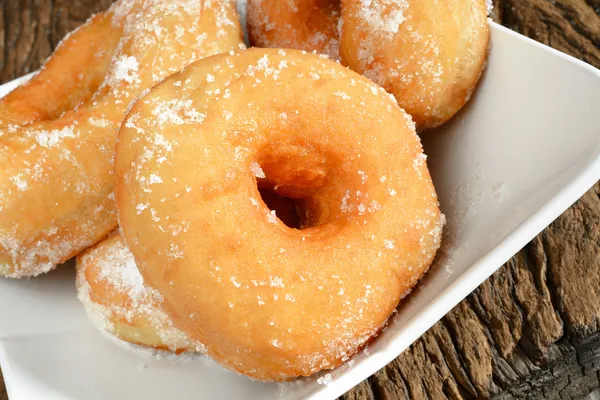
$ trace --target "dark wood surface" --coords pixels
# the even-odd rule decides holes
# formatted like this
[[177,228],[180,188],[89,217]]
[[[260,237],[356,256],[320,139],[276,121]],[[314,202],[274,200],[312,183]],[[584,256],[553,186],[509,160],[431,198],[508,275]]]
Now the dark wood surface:
[[[511,399],[577,399],[585,397],[600,399],[600,268],[600,185],[596,184],[588,193],[393,362],[343,396],[344,399],[469,399],[476,398]],[[82,23],[92,13],[106,8],[112,0],[0,0],[0,84],[37,69],[65,34]],[[600,0],[495,0],[494,20],[514,30],[600,68]],[[0,384],[0,400],[8,398]]]

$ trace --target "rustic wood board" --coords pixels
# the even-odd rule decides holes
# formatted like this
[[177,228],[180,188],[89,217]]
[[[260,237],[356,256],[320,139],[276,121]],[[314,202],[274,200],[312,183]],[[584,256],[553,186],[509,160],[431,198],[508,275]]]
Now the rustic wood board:
[[[578,399],[600,388],[600,185],[596,184],[588,193],[393,362],[343,396],[344,399],[457,399],[490,398],[507,400],[521,398],[542,399]],[[0,0],[0,84],[37,69],[64,35],[85,21],[88,16],[107,7],[112,0]],[[600,68],[600,0],[495,0],[493,18],[508,27]],[[0,375],[0,400],[8,398]],[[597,392],[589,398],[600,398]]]

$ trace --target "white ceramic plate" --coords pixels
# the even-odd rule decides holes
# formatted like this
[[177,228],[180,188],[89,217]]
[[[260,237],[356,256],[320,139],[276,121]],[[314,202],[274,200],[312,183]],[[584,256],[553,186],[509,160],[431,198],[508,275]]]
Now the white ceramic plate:
[[[76,299],[72,267],[64,267],[41,278],[21,281],[0,280],[0,359],[11,399],[147,399],[243,399],[298,398],[331,399],[340,395],[391,361],[591,187],[600,177],[600,71],[492,23],[492,49],[488,69],[473,99],[460,115],[439,131],[424,135],[424,143],[434,181],[449,223],[444,240],[444,250],[422,284],[405,302],[382,335],[363,353],[335,371],[291,384],[259,383],[225,370],[207,359],[191,360],[158,359],[128,351],[103,338],[87,321],[83,308]],[[15,82],[0,87],[0,96],[14,87]]]

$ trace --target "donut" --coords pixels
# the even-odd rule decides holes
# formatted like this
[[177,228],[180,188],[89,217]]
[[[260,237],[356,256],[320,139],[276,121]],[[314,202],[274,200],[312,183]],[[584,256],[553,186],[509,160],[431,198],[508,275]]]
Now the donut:
[[413,118],[419,132],[440,126],[454,116],[469,99],[477,84],[485,66],[489,39],[489,27],[487,21],[486,0],[374,0],[370,1],[342,0],[342,14],[343,22],[340,43],[340,51],[344,64],[373,80],[395,96],[398,102]]
[[[227,367],[256,379],[282,381],[338,366],[371,340],[384,326],[398,304],[429,268],[440,244],[444,220],[412,119],[400,108],[393,97],[366,78],[326,58],[295,50],[253,49],[207,58],[166,79],[134,104],[119,133],[115,163],[115,192],[122,232],[146,284],[163,294],[162,308],[188,337],[204,344],[208,355]],[[259,188],[293,202],[300,227],[288,227],[262,200]]]
[[477,84],[485,65],[489,39],[488,12],[485,0],[343,0],[339,1],[313,0],[248,0],[248,29],[252,44],[262,47],[296,48],[325,54],[373,80],[395,96],[400,106],[412,116],[419,132],[440,126],[457,113],[469,99]]
[[339,36],[337,30],[340,13],[340,0],[335,0],[248,0],[247,7],[247,23],[249,40],[253,46],[271,48],[290,48],[316,52],[328,55],[331,59],[339,60]]
[[175,327],[170,319],[161,309],[162,297],[157,291],[145,286],[136,266],[133,256],[127,247],[121,235],[114,231],[110,236],[78,256],[76,264],[76,285],[79,299],[82,303],[93,325],[102,332],[134,344],[177,353],[188,352],[200,352],[204,349],[201,344],[192,341],[181,331]]
[[123,32],[103,83],[89,101],[53,120],[42,121],[20,128],[10,135],[0,136],[0,275],[13,278],[35,276],[48,271],[100,240],[117,227],[116,213],[113,191],[114,183],[113,168],[114,148],[117,131],[132,101],[145,91],[169,75],[203,57],[236,48],[241,44],[241,31],[235,13],[235,5],[229,1],[222,2],[178,0],[174,1],[152,0],[120,0],[113,8],[114,17],[123,19]]
[[50,120],[58,118],[62,113],[89,99],[98,88],[103,80],[122,32],[120,22],[109,11],[94,16],[63,39],[53,54],[30,80],[15,89],[0,100],[0,134],[16,131],[17,126],[41,120]]

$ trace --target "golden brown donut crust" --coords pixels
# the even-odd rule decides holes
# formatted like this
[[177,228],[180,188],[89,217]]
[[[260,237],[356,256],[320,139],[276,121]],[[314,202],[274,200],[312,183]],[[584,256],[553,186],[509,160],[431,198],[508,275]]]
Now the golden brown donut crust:
[[344,63],[356,71],[365,75],[394,95],[399,103],[413,118],[419,131],[438,127],[456,114],[469,99],[483,71],[488,50],[489,30],[485,0],[375,0],[370,2],[358,0],[342,0],[343,27],[340,45],[340,52]]
[[[393,97],[367,79],[330,60],[293,50],[251,49],[231,55],[214,55],[165,80],[134,105],[119,135],[115,168],[117,177],[116,192],[122,230],[146,283],[164,295],[163,309],[184,332],[205,345],[210,356],[230,368],[259,379],[284,380],[334,367],[350,357],[382,328],[400,300],[427,270],[440,244],[443,219],[412,119],[397,105]],[[302,229],[289,228],[261,200],[258,185],[271,188],[281,195],[295,200],[305,216]]]
[[106,74],[115,49],[122,35],[122,25],[114,19],[112,13],[108,11],[94,16],[62,40],[54,52],[35,75],[31,79],[0,99],[0,134],[9,134],[9,125],[14,125],[10,130],[15,132],[16,126],[42,120],[54,119],[90,98],[102,82]]
[[120,0],[111,8],[115,18],[123,21],[123,33],[105,79],[99,89],[89,101],[55,120],[43,121],[21,128],[9,135],[0,136],[0,275],[17,278],[45,273],[103,238],[117,226],[113,189],[114,185],[113,163],[116,134],[131,101],[164,78],[198,59],[235,48],[241,43],[241,32],[232,1],[184,0],[169,1],[157,0]]
[[248,0],[247,7],[247,23],[250,42],[253,46],[271,48],[290,48],[316,52],[328,55],[331,59],[339,60],[339,40],[337,28],[340,15],[340,0]]

